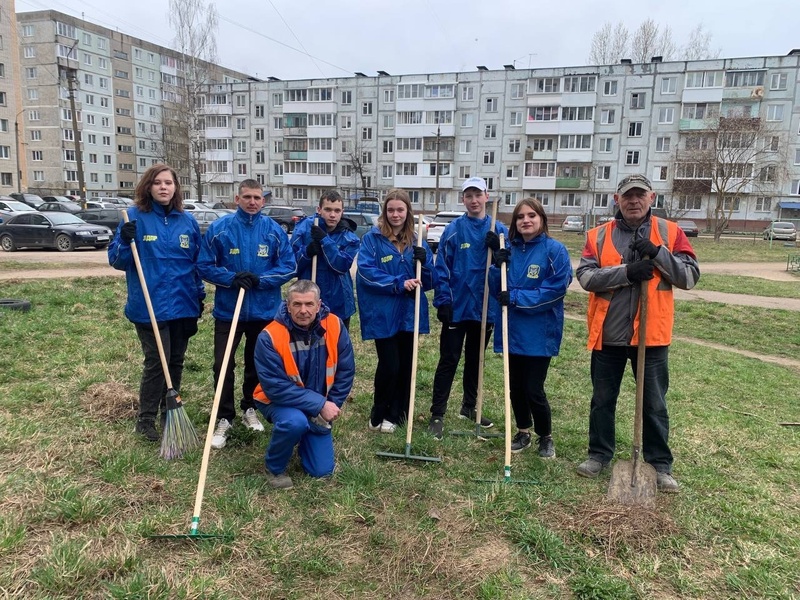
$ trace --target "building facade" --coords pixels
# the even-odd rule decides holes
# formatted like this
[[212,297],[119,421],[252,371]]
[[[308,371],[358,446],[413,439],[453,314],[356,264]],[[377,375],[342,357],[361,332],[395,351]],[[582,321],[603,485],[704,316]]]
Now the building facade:
[[25,157],[19,153],[21,131],[19,121],[21,117],[21,87],[17,84],[20,80],[20,65],[18,54],[17,30],[14,10],[15,0],[11,0],[0,5],[0,195],[6,195],[13,192],[23,191],[24,187],[18,173],[23,170]]

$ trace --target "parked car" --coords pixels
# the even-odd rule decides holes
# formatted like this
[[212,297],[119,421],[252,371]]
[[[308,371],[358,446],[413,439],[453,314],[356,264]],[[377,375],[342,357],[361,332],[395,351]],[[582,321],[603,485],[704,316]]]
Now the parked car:
[[430,247],[432,252],[437,252],[440,239],[443,232],[447,225],[454,220],[464,214],[463,212],[451,211],[444,211],[436,214],[432,222],[427,225],[426,241]]
[[184,210],[190,211],[197,210],[212,210],[211,206],[199,201],[193,200],[183,200],[183,206]]
[[210,210],[193,209],[187,213],[196,219],[200,228],[201,234],[204,234],[212,222],[226,215],[216,210]]
[[127,198],[113,197],[100,197],[95,199],[96,201],[107,202],[115,204],[121,206],[129,206],[133,205],[133,200]]
[[76,213],[82,210],[80,205],[71,201],[66,200],[62,201],[47,201],[41,204],[37,209],[41,212],[55,212]]
[[793,223],[776,221],[771,223],[763,232],[763,239],[766,240],[771,239],[789,241],[796,241],[797,237],[796,227]]
[[0,199],[0,211],[11,213],[15,213],[35,211],[36,209],[25,203],[5,197]]
[[677,223],[678,227],[683,230],[687,237],[698,237],[699,233],[699,229],[695,222],[691,220],[678,220]]
[[570,232],[583,233],[585,229],[583,218],[580,216],[576,216],[567,216],[562,224],[562,232]]
[[605,216],[601,216],[597,217],[596,224],[599,225],[615,220],[615,216],[611,215],[603,215]]
[[101,225],[109,228],[115,231],[122,219],[122,213],[126,209],[110,204],[111,208],[89,208],[75,213],[75,215],[90,224]]
[[111,240],[112,232],[108,227],[88,223],[72,214],[66,213],[30,211],[16,215],[0,225],[0,247],[7,253],[23,247],[34,247],[55,248],[62,252],[69,251],[82,246],[92,246],[98,249],[105,248]]
[[52,195],[50,196],[42,196],[42,198],[45,203],[52,202],[70,202],[75,203],[80,202],[75,200],[71,197],[62,195],[58,195],[54,196]]
[[379,215],[371,213],[351,212],[344,212],[343,217],[352,221],[356,227],[354,232],[359,238],[362,238],[364,234],[371,230],[373,226],[377,226]]
[[22,202],[36,209],[44,202],[42,198],[36,194],[22,193],[12,193],[8,195],[15,200]]
[[261,212],[276,221],[286,233],[291,233],[297,223],[306,217],[303,209],[285,206],[268,206],[263,208]]
[[100,209],[107,208],[105,209],[123,208],[124,205],[116,204],[110,202],[99,200],[87,200],[85,203],[85,209]]
[[212,206],[211,208],[215,210],[230,209],[230,208],[226,203],[222,202],[215,202]]

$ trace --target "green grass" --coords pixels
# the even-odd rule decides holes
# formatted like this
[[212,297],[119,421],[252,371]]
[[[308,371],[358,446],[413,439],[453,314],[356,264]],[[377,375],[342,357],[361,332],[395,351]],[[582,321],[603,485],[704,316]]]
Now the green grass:
[[[547,386],[552,407],[557,459],[542,462],[531,451],[512,457],[512,478],[539,482],[531,485],[502,485],[503,441],[448,436],[439,444],[424,434],[438,349],[437,327],[421,341],[413,453],[442,456],[442,464],[385,460],[374,456],[377,450],[404,451],[405,428],[390,436],[366,432],[375,360],[373,343],[361,343],[356,319],[353,328],[358,363],[355,396],[334,428],[338,469],[331,481],[310,480],[292,463],[293,490],[273,491],[262,477],[266,437],[236,428],[225,450],[212,453],[200,530],[233,534],[233,541],[149,540],[148,534],[188,534],[201,453],[170,462],[159,459],[156,448],[133,434],[128,402],[138,389],[142,355],[133,328],[123,317],[124,281],[116,278],[87,278],[73,281],[5,283],[3,295],[34,300],[30,313],[0,312],[0,338],[5,341],[0,383],[0,589],[6,596],[30,598],[474,598],[478,599],[579,598],[792,598],[800,595],[796,573],[800,572],[800,431],[776,423],[800,420],[799,371],[680,341],[672,344],[670,402],[675,472],[684,488],[678,496],[659,495],[657,513],[618,509],[604,502],[609,475],[590,481],[576,477],[573,468],[585,455],[590,392],[584,322],[568,320],[561,355],[552,363]],[[722,344],[761,345],[760,351],[772,354],[790,353],[780,335],[796,335],[798,326],[779,311],[679,302],[676,331],[687,329]],[[188,350],[182,397],[198,431],[204,434],[212,397],[212,321],[206,316]],[[502,360],[489,352],[486,367],[486,413],[497,423],[503,420]],[[618,438],[619,458],[630,457],[633,382],[626,376],[620,397]],[[446,421],[446,433],[466,424],[456,419],[461,389],[457,377]],[[118,395],[91,396],[96,385],[117,386]],[[579,315],[585,295],[570,294],[568,303]]]
[[800,298],[800,276],[796,282],[786,281],[775,281],[748,276],[720,275],[716,274],[702,273],[700,279],[694,289],[729,293],[771,297],[792,298]]

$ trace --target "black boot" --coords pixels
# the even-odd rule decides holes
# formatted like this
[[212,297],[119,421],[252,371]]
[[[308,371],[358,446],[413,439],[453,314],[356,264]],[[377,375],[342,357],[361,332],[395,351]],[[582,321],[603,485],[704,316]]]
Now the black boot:
[[149,441],[154,442],[159,441],[160,436],[156,429],[153,421],[145,420],[138,420],[135,427],[135,432],[140,434]]

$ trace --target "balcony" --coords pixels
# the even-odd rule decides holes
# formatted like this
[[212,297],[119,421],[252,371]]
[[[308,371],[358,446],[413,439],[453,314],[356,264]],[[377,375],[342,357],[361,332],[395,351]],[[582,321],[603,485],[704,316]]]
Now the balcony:
[[283,133],[284,137],[307,137],[307,127],[283,127]]
[[555,189],[566,189],[585,190],[588,186],[588,178],[570,177],[557,177],[555,181]]
[[303,160],[303,161],[307,160],[308,155],[307,151],[283,151],[284,160]]
[[717,127],[719,123],[719,118],[707,119],[685,119],[683,118],[679,120],[679,131],[697,131],[713,129]]
[[[446,150],[441,148],[438,153],[439,154],[438,159],[439,162],[450,162],[454,161],[454,156],[455,154],[453,149]],[[424,150],[423,153],[423,161],[433,162],[437,161],[437,150]]]

